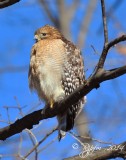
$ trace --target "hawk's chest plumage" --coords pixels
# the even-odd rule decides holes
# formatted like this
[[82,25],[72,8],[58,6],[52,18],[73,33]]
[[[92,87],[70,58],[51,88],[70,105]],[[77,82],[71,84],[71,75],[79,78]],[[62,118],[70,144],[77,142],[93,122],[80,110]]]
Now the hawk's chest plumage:
[[42,40],[37,43],[33,46],[31,57],[30,66],[30,77],[29,75],[30,88],[33,89],[37,90],[38,94],[41,99],[46,99],[44,100],[49,101],[52,97],[52,99],[56,100],[56,97],[61,94],[64,93],[62,86],[62,80],[64,69],[64,64],[66,60],[66,56],[65,52],[64,43],[59,39],[57,40]]

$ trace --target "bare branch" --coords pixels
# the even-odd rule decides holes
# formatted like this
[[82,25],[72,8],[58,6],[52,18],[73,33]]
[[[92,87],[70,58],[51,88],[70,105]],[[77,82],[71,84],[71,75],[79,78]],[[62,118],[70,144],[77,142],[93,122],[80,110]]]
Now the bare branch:
[[109,43],[106,47],[107,51],[112,47],[121,42],[126,40],[126,35],[123,35],[115,39],[110,42]]
[[[112,4],[106,13],[107,21],[108,22],[109,22],[111,18],[112,21],[114,21],[114,23],[120,23],[118,22],[117,21],[117,17],[115,17],[114,12],[117,11],[117,10],[121,5],[123,2],[123,0],[115,0],[115,2],[114,0]],[[97,32],[98,32],[98,34],[102,33],[102,29],[103,27],[102,23],[101,23],[99,28]],[[125,30],[122,26],[118,27],[122,30]]]
[[106,58],[108,52],[110,48],[115,46],[117,44],[121,42],[126,40],[126,35],[123,35],[115,39],[110,42],[105,46],[104,47],[101,55],[96,69],[96,73],[98,70],[98,69],[103,68]]
[[[62,113],[66,111],[68,108],[70,106],[78,102],[79,99],[86,95],[92,90],[95,88],[98,88],[102,82],[108,80],[119,77],[120,76],[126,73],[126,66],[124,66],[113,70],[107,71],[103,69],[99,69],[96,73],[86,80],[86,83],[81,86],[59,103],[56,102],[54,105],[53,110],[52,107],[51,109],[49,105],[45,106],[45,109],[36,111],[32,113],[27,115],[14,123],[8,126],[1,129],[0,130],[0,140],[4,140],[9,137],[20,132],[25,129],[25,128],[30,129],[34,126],[32,125],[38,124],[40,120],[50,118],[55,116],[62,112]],[[126,39],[126,35],[124,35],[112,41],[107,45],[106,50],[103,50],[106,52],[114,45],[122,40]]]
[[27,129],[25,129],[28,133],[29,136],[32,143],[35,148],[34,151],[35,149],[35,160],[39,159],[38,158],[38,151],[37,147],[35,147],[38,143],[37,139],[33,133],[31,133],[33,132]]
[[126,74],[126,64],[125,66],[117,68],[107,71],[104,72],[104,75],[103,80],[108,80],[113,79],[117,77],[117,75],[120,76],[124,74]]
[[41,140],[27,153],[28,154],[23,157],[26,158],[38,147],[38,146],[46,140],[46,138],[50,136],[53,132],[57,130],[57,127],[55,128],[51,131]]
[[104,31],[104,45],[105,47],[108,43],[108,32],[106,19],[105,6],[104,0],[101,0],[102,14],[103,23]]
[[101,140],[95,139],[97,138],[92,138],[88,136],[82,136],[78,135],[71,131],[68,132],[74,136],[74,137],[84,139],[84,141],[87,140],[95,141],[96,142],[104,144],[109,144],[110,145],[111,144],[112,146],[112,143],[103,141]]
[[0,8],[4,8],[14,4],[20,1],[21,0],[0,0]]
[[46,145],[38,151],[38,153],[42,152],[44,150],[57,140],[58,140],[58,136],[57,136],[53,139]]

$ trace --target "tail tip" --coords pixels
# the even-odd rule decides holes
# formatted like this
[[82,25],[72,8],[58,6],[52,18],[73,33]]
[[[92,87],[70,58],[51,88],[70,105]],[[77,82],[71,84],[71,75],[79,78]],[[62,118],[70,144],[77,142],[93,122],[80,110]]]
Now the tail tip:
[[65,138],[66,132],[61,130],[57,131],[59,132],[58,135],[58,139],[60,143],[60,140]]

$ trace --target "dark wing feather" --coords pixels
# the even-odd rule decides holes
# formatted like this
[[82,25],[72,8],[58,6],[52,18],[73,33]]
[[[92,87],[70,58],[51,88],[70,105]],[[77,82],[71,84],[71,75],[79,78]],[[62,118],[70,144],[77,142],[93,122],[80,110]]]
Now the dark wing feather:
[[[77,47],[70,42],[68,41],[64,44],[66,44],[65,49],[66,47],[67,61],[64,67],[64,75],[62,80],[62,84],[65,91],[65,95],[69,95],[70,94],[77,88],[82,84],[84,83],[84,68],[83,61],[82,57],[80,53],[80,50],[76,48]],[[78,103],[73,105],[70,107],[69,108],[65,114],[67,114],[66,119],[66,131],[72,129],[74,125],[74,121],[77,116],[82,109],[82,106],[84,102],[84,99],[81,99]]]

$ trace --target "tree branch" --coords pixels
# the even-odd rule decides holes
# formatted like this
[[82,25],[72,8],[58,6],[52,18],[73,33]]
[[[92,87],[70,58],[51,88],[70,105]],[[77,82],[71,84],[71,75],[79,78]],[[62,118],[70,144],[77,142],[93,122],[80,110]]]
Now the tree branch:
[[[108,22],[111,20],[109,19],[114,20],[114,23],[115,23],[115,18],[113,19],[113,15],[115,17],[114,12],[118,10],[118,9],[121,5],[123,2],[123,0],[118,1],[120,0],[115,0],[109,8],[107,12],[106,11],[107,22]],[[98,34],[102,33],[102,29],[103,27],[102,23],[101,23],[97,32]],[[117,21],[116,19],[116,23],[119,23]],[[123,31],[122,27],[121,28]],[[113,23],[113,22],[112,22],[112,23]]]
[[126,142],[116,145],[111,146],[97,150],[93,150],[93,147],[91,146],[87,146],[90,148],[85,148],[89,150],[87,151],[83,150],[79,155],[72,157],[66,158],[63,160],[81,160],[79,159],[88,160],[105,160],[107,159],[120,157],[121,158],[126,158]]
[[104,46],[108,44],[108,32],[106,19],[105,6],[104,0],[101,0],[102,16],[103,21],[104,33]]
[[126,35],[123,35],[113,40],[106,45],[104,47],[101,55],[97,66],[96,68],[96,72],[99,70],[97,69],[103,68],[106,58],[108,52],[110,48],[115,46],[117,44],[123,41],[126,41]]
[[0,0],[0,8],[4,8],[14,4],[20,1],[21,0]]
[[28,152],[24,157],[26,159],[36,148],[48,138],[51,134],[57,130],[57,127],[55,128],[51,131],[42,139]]
[[105,7],[104,0],[101,0],[102,15],[103,22],[104,34],[104,45],[103,50],[101,55],[97,66],[96,67],[96,72],[97,74],[98,70],[104,67],[104,65],[107,55],[109,49],[108,48],[108,35],[107,24],[106,20]]
[[[9,137],[15,134],[19,133],[26,128],[30,130],[33,126],[34,125],[39,123],[39,121],[44,119],[51,118],[61,113],[65,112],[68,108],[70,106],[78,102],[79,99],[86,95],[92,90],[95,88],[99,88],[101,82],[102,83],[104,81],[119,77],[120,76],[126,73],[126,66],[124,66],[119,68],[107,71],[103,69],[99,69],[90,77],[86,80],[85,84],[84,84],[81,86],[59,103],[55,103],[53,109],[52,108],[51,109],[49,105],[45,106],[45,109],[39,110],[27,115],[24,117],[18,120],[14,123],[8,126],[1,129],[0,130],[0,140],[4,140]],[[103,49],[101,59],[103,55],[104,57],[104,52],[107,53],[112,46],[122,41],[126,40],[126,35],[124,35],[120,37],[115,39],[112,41]]]

